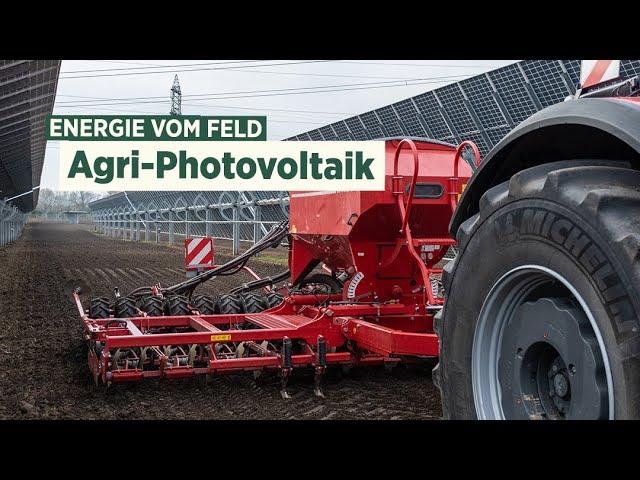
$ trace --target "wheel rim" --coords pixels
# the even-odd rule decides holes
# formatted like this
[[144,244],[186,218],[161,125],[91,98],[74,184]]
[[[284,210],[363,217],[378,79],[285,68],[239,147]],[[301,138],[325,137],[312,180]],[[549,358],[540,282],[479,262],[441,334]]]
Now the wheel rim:
[[614,418],[613,384],[609,363],[601,333],[586,303],[574,287],[562,276],[549,268],[536,265],[524,265],[509,271],[494,284],[483,304],[473,339],[472,356],[472,386],[477,417],[483,419],[523,418],[530,419]]

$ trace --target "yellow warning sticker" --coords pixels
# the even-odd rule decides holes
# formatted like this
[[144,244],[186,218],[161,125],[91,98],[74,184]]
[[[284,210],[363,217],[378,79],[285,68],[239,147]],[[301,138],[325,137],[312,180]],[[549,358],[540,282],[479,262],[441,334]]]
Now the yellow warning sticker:
[[211,342],[217,342],[230,341],[231,339],[231,334],[217,334],[215,335],[211,335]]
[[466,182],[465,184],[462,184],[461,189],[461,193],[460,193],[457,195],[458,199],[459,200],[462,194],[467,186]]

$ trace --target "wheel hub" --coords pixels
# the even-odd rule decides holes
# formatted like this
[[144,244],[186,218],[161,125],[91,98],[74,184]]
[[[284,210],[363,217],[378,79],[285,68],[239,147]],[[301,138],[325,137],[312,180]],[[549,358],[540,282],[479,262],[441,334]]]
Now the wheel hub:
[[570,390],[569,386],[569,382],[567,378],[563,373],[559,373],[554,375],[550,387],[550,393],[552,397],[557,396],[562,398],[566,398]]
[[480,314],[474,339],[472,359],[472,381],[478,418],[543,419],[590,419],[607,418],[611,416],[608,374],[608,364],[602,354],[601,346],[589,316],[576,296],[555,277],[530,269],[514,270],[497,282],[488,296]]

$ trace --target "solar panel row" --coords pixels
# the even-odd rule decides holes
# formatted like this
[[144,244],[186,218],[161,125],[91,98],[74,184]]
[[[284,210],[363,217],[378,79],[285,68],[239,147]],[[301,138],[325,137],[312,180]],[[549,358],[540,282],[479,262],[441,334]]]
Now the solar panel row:
[[[427,137],[456,144],[465,139],[473,140],[478,146],[483,156],[515,126],[539,110],[562,101],[569,95],[573,94],[579,81],[580,60],[525,60],[406,99],[390,105],[327,125],[286,139],[291,140],[367,140],[392,136],[412,136]],[[640,60],[622,60],[621,75],[626,78],[640,74]]]

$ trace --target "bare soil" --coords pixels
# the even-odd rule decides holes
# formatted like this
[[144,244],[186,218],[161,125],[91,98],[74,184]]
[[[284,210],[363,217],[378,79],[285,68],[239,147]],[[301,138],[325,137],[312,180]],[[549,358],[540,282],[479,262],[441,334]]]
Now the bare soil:
[[[208,383],[202,378],[168,381],[151,381],[105,388],[94,386],[87,367],[80,320],[71,299],[71,290],[78,285],[84,288],[83,299],[99,295],[109,296],[116,285],[124,293],[136,287],[160,282],[168,286],[184,279],[183,253],[181,248],[111,239],[92,232],[89,226],[41,222],[28,224],[21,238],[13,244],[0,249],[0,419],[11,419],[432,419],[441,417],[441,410],[438,392],[432,382],[429,366],[411,368],[398,367],[389,373],[382,368],[358,368],[345,375],[339,369],[329,371],[325,384],[325,399],[314,398],[311,372],[296,372],[290,385],[291,400],[281,400],[275,378],[256,382],[251,375],[233,375],[217,377]],[[273,259],[276,252],[250,264],[260,275],[273,275],[283,270],[283,263]],[[209,293],[220,292],[249,279],[247,275],[212,280],[205,290]],[[230,259],[227,255],[217,253],[217,264]],[[225,252],[224,244],[216,251]]]

